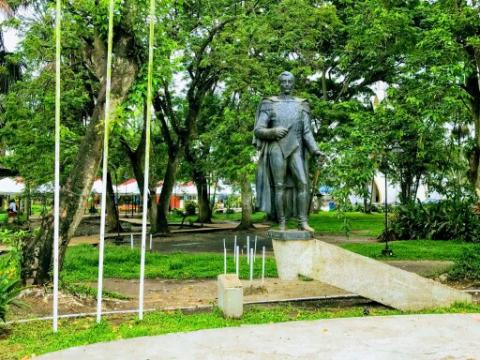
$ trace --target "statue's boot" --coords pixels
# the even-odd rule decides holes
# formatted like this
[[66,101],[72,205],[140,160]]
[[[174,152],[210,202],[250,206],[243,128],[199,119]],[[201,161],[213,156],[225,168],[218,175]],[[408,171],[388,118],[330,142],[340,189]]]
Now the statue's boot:
[[279,225],[279,230],[284,231],[286,230],[286,222],[284,206],[283,197],[284,199],[284,191],[283,186],[279,186],[275,188],[275,206],[276,204],[277,217]]
[[298,226],[300,230],[304,230],[309,232],[314,233],[314,229],[313,228],[309,226],[308,221],[307,211],[308,201],[308,194],[306,190],[306,185],[304,185],[303,189],[300,190],[298,194],[297,207],[298,214],[299,224]]
[[309,225],[307,221],[300,221],[299,224],[299,229],[302,230],[307,231],[311,233],[314,233],[314,229],[311,227]]

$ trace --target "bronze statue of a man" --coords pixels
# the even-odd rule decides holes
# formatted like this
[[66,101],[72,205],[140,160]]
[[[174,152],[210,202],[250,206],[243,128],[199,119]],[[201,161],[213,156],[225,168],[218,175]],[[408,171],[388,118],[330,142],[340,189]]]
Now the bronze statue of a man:
[[309,105],[305,100],[291,95],[294,86],[295,78],[290,72],[283,72],[279,77],[281,95],[263,99],[257,111],[254,133],[254,142],[260,152],[260,156],[257,168],[256,188],[257,192],[257,207],[264,211],[277,217],[280,230],[285,230],[285,184],[293,179],[296,209],[292,213],[297,213],[299,224],[299,229],[314,232],[308,224],[308,217],[307,212],[309,200],[308,181],[308,167],[305,155],[307,151],[318,157],[321,153],[315,141],[311,130]]

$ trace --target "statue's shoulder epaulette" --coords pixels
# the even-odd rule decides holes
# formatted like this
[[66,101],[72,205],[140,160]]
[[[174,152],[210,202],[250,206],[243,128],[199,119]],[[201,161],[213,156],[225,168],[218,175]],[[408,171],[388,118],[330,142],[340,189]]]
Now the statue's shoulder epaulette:
[[308,102],[307,101],[307,100],[303,98],[298,97],[294,97],[294,100],[299,102],[302,103]]
[[306,99],[298,98],[298,102],[299,101],[301,106],[303,110],[304,111],[308,113],[310,113],[310,107],[308,101]]
[[269,102],[267,103],[275,102],[279,101],[279,97],[277,96],[271,96],[263,98],[262,102]]
[[273,97],[264,97],[261,102],[259,107],[262,109],[266,110],[270,110],[274,101],[272,98]]

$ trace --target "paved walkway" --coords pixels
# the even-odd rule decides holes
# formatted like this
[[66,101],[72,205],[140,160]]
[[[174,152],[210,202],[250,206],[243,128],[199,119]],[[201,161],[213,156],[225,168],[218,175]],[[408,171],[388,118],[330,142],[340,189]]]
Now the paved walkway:
[[480,314],[451,314],[442,315],[398,316],[306,321],[206,330],[188,333],[181,333],[124,340],[75,348],[47,355],[39,358],[44,360],[81,359],[95,360],[122,359],[150,360],[159,359],[340,359],[386,359],[390,360],[403,359],[433,359],[437,360],[472,359],[480,359]]

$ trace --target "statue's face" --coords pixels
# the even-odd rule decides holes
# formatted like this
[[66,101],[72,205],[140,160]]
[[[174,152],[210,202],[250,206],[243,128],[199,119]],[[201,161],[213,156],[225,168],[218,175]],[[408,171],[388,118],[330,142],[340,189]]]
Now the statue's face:
[[292,76],[282,76],[279,81],[280,82],[280,86],[282,93],[287,95],[291,94],[291,93],[293,89],[295,80],[294,79]]

